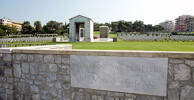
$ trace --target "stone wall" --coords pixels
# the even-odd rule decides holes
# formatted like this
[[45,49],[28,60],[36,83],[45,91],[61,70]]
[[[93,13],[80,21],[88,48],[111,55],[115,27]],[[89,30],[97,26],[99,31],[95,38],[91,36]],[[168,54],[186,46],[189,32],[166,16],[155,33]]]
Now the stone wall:
[[[63,51],[59,52],[53,51],[47,52],[42,51],[14,50],[10,53],[1,53],[0,56],[0,100],[194,100],[194,57],[192,52],[189,57],[186,57],[187,53],[183,54],[167,53],[157,53],[158,57],[160,56],[164,57],[165,56],[169,58],[168,72],[167,96],[163,97],[162,96],[158,96],[129,93],[125,93],[113,91],[102,90],[90,89],[86,89],[78,87],[71,87],[70,55],[88,55],[92,54],[94,56],[104,55],[115,56],[116,54],[125,56],[129,56],[133,52],[112,52],[112,55],[104,51],[97,52],[91,51]],[[139,57],[146,56],[153,57],[155,53],[146,53],[136,52]],[[40,52],[45,52],[41,54]]]
[[13,73],[15,78],[14,85],[15,91],[14,89],[15,95],[14,99],[15,98],[18,100],[64,100],[69,100],[70,96],[70,79],[69,60],[69,56],[67,55],[52,55],[32,54],[13,54],[13,67],[14,73]]
[[13,86],[14,80],[13,76],[12,72],[13,74],[12,59],[12,55],[8,53],[0,53],[0,100],[12,100],[13,98],[14,90],[13,92],[14,88]]

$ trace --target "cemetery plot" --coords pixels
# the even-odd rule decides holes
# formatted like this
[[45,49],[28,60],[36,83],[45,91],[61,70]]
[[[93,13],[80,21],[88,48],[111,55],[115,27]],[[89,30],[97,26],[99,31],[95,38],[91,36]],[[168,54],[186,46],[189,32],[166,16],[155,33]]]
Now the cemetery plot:
[[0,39],[0,43],[4,43],[11,42],[9,43],[20,42],[45,42],[52,41],[52,38],[54,37],[25,37],[21,38],[8,38]]
[[126,41],[149,41],[147,40],[156,41],[166,41],[170,40],[177,41],[194,41],[194,36],[188,36],[178,35],[162,34],[138,34],[122,33],[118,33],[118,36],[122,39]]

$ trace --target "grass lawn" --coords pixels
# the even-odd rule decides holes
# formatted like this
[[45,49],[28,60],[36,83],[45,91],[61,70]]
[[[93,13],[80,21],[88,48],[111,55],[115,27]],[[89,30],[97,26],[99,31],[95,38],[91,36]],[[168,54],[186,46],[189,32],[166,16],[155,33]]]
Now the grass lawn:
[[117,42],[97,42],[93,43],[87,42],[82,42],[68,43],[66,44],[71,44],[73,45],[73,49],[82,49],[99,50],[136,50],[153,51],[193,51],[194,53],[194,42],[176,42],[172,41],[168,42],[155,42],[147,41],[143,42],[131,41],[120,41],[120,40]]
[[[89,42],[84,42],[66,43],[67,44],[71,44],[73,45],[73,49],[81,49],[98,50],[136,50],[153,51],[193,51],[194,53],[194,42],[180,42],[173,41],[165,42],[161,42],[143,41],[124,41],[120,39],[118,39],[118,42],[93,42],[95,43]],[[117,37],[116,34],[111,34],[108,36],[112,37],[110,38]],[[99,36],[99,32],[94,32],[94,36]]]

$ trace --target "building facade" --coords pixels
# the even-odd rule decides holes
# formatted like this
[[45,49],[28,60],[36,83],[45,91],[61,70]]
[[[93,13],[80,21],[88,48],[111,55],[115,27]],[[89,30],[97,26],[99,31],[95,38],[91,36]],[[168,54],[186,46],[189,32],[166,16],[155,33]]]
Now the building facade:
[[164,29],[164,32],[173,32],[174,30],[174,22],[172,21],[166,20],[168,21],[165,21],[161,23],[160,22],[160,27],[161,25]]
[[189,32],[194,32],[194,16],[192,16],[186,19],[186,31]]
[[77,15],[79,16],[76,16],[72,18],[71,18],[69,22],[70,22],[69,29],[69,34],[70,42],[84,41],[93,42],[93,35],[94,25],[93,25],[94,23],[92,19],[81,15]]
[[5,25],[12,26],[16,27],[18,31],[21,31],[22,27],[22,23],[17,22],[9,19],[3,18],[1,19],[0,20],[0,24]]
[[193,32],[194,30],[194,16],[188,15],[181,15],[183,16],[179,16],[179,17],[175,19],[176,23],[176,24],[175,28],[176,32]]

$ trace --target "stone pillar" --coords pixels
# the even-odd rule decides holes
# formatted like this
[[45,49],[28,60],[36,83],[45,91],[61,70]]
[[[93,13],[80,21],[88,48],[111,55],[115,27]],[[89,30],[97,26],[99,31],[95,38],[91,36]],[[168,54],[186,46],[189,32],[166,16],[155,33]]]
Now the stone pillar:
[[109,27],[107,26],[100,26],[100,30],[99,28],[100,32],[100,38],[108,38],[109,32]]

